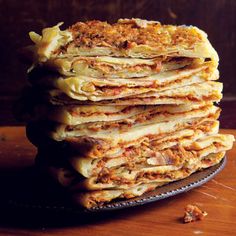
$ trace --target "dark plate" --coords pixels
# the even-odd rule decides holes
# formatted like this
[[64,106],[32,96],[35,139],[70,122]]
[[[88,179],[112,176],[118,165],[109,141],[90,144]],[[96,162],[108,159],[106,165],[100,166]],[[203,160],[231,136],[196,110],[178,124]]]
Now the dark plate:
[[7,203],[11,208],[34,210],[64,212],[71,212],[76,214],[108,211],[121,209],[140,205],[164,199],[190,190],[199,186],[205,183],[211,179],[223,169],[226,163],[226,156],[220,163],[214,166],[195,173],[185,179],[174,182],[158,188],[155,190],[138,197],[126,200],[117,200],[110,203],[95,207],[89,210],[77,207],[70,203],[69,197],[59,188],[52,188],[52,184],[47,181],[42,181],[39,177],[35,175],[35,170],[31,169],[26,172],[14,177],[18,180],[13,187],[11,192],[8,192]]

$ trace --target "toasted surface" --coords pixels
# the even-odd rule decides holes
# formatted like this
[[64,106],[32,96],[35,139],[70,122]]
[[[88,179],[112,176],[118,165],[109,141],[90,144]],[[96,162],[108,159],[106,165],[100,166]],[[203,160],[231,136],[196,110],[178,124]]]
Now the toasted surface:
[[44,29],[41,36],[33,32],[29,33],[31,38],[35,44],[36,53],[38,61],[45,61],[50,58],[55,57],[64,57],[69,55],[96,56],[109,56],[107,55],[127,57],[150,58],[161,56],[175,56],[211,58],[215,61],[219,61],[217,54],[209,42],[205,33],[196,27],[190,26],[181,26],[163,25],[158,22],[149,21],[138,19],[120,19],[117,23],[111,24],[106,22],[96,21],[79,22],[62,32],[59,28],[60,24],[53,27]]

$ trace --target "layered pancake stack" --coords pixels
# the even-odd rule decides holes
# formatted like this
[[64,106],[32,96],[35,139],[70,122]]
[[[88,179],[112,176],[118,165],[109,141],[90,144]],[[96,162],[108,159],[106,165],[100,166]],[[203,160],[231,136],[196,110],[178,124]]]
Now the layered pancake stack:
[[219,119],[220,109],[213,104],[220,101],[222,97],[222,84],[215,81],[219,78],[218,65],[218,55],[209,42],[205,33],[196,27],[163,25],[158,22],[135,19],[120,19],[117,23],[111,24],[98,21],[79,22],[63,31],[59,28],[61,24],[43,30],[41,36],[31,31],[30,36],[35,45],[28,48],[33,54],[34,64],[29,71],[29,80],[31,85],[23,99],[20,110],[21,116],[28,119],[27,134],[29,138],[38,148],[37,165],[71,193],[75,202],[89,208],[120,198],[130,198],[141,195],[167,183],[185,178],[195,172],[217,164],[223,159],[226,150],[230,149],[234,140],[233,135],[219,134]]

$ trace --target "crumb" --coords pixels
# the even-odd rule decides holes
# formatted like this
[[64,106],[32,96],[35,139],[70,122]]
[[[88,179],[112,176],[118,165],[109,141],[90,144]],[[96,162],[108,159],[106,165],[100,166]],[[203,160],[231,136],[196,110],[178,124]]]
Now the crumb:
[[184,217],[183,219],[184,223],[195,222],[193,221],[202,220],[207,214],[207,212],[200,210],[197,206],[191,205],[190,204],[186,206],[185,211]]

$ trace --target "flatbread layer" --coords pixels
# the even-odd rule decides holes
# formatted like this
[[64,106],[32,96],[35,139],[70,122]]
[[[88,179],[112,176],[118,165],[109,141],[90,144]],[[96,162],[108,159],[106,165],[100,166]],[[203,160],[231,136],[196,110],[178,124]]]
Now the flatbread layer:
[[200,83],[212,83],[208,81],[218,79],[219,73],[217,69],[213,68],[209,68],[209,62],[207,62],[202,65],[192,68],[187,68],[165,72],[146,77],[142,77],[133,79],[125,79],[121,78],[117,79],[107,78],[99,78],[83,76],[71,77],[66,77],[50,74],[41,75],[36,71],[32,71],[30,78],[31,83],[44,89],[52,89],[59,95],[64,94],[73,99],[81,101],[99,101],[125,98],[133,96],[151,93],[159,93],[167,91],[171,91],[174,89],[178,89]]
[[80,57],[58,58],[50,59],[43,63],[43,66],[49,69],[57,72],[62,75],[69,76],[81,76],[107,78],[136,78],[150,76],[155,74],[178,69],[195,64],[199,64],[203,62],[201,59],[193,58],[170,58],[162,57],[151,59],[125,58],[119,57],[119,58],[104,56],[98,57]]
[[[215,153],[211,153],[201,158],[198,158],[197,162],[195,157],[194,165],[192,162],[189,166],[174,170],[163,169],[162,172],[164,174],[155,175],[155,177],[144,183],[137,185],[130,186],[126,188],[122,189],[106,189],[89,191],[85,191],[81,192],[76,188],[69,189],[72,191],[73,198],[76,203],[85,207],[90,208],[95,207],[104,203],[109,202],[117,198],[130,198],[140,196],[146,192],[154,190],[157,187],[175,181],[186,178],[195,172],[212,166],[218,164],[223,158],[226,152],[222,151]],[[50,175],[52,177],[63,186],[67,188],[73,181],[76,187],[76,178],[73,178],[71,172],[64,168],[52,168],[46,168]]]
[[129,165],[123,165],[117,168],[104,168],[97,176],[93,176],[80,181],[71,188],[76,189],[94,190],[111,189],[126,189],[132,186],[137,185],[144,183],[148,183],[155,180],[156,182],[167,181],[171,181],[172,178],[176,179],[175,172],[181,169],[186,168],[190,170],[195,169],[195,166],[199,164],[204,157],[210,154],[225,151],[231,149],[235,138],[231,135],[216,135],[209,138],[200,139],[200,143],[204,143],[204,147],[201,149],[192,148],[198,145],[198,140],[193,142],[192,143],[185,146],[179,145],[169,148],[157,152],[156,160],[160,159],[159,155],[163,156],[167,159],[169,159],[169,163],[165,165],[156,165],[153,158],[151,161],[143,163],[133,163]]
[[64,106],[54,105],[48,104],[42,101],[38,100],[30,92],[22,96],[14,110],[18,119],[26,121],[49,120],[64,124],[71,125],[77,125],[85,123],[94,122],[98,122],[102,121],[105,122],[126,119],[142,114],[152,113],[156,110],[163,111],[167,111],[171,113],[183,111],[186,111],[187,108],[192,109],[205,106],[213,103],[210,102],[200,102],[190,103],[178,105],[159,105],[155,106],[155,105],[146,106],[142,105],[132,106],[124,105],[126,106],[115,106],[105,105],[101,106],[97,105],[70,105]]
[[[101,190],[79,193],[74,193],[73,197],[74,201],[74,202],[87,208],[92,208],[103,204],[111,201],[118,198],[121,199],[127,199],[143,195],[144,193],[149,192],[153,190],[157,187],[163,186],[165,184],[170,183],[168,182],[162,181],[164,182],[155,182],[147,184],[143,184],[138,186],[133,187],[129,189],[121,190]],[[182,171],[178,171],[178,180],[181,179],[188,177],[188,176],[197,171],[217,164],[222,160],[225,154],[225,152],[219,152],[221,153],[211,154],[203,160],[196,170],[192,172],[187,172],[183,170]],[[173,180],[169,182],[172,182],[177,180]]]
[[163,133],[169,129],[183,125],[197,118],[203,118],[207,117],[211,115],[214,116],[217,114],[219,115],[220,109],[213,105],[208,105],[193,109],[186,107],[186,110],[174,113],[168,112],[168,110],[161,111],[158,107],[154,109],[152,113],[148,112],[133,116],[128,119],[124,119],[116,121],[106,122],[97,122],[87,123],[79,125],[73,126],[69,126],[61,124],[56,124],[51,132],[49,129],[49,136],[56,140],[63,140],[75,137],[79,139],[79,138],[90,137],[95,139],[99,139],[115,145],[120,142],[130,142],[139,138],[145,135],[155,135],[159,133]]
[[122,57],[145,58],[152,58],[160,56],[185,57],[206,58],[211,58],[218,63],[218,55],[209,42],[205,33],[196,27],[181,25],[183,26],[163,25],[158,22],[135,19],[120,19],[117,23],[111,24],[106,22],[96,21],[79,22],[62,32],[59,28],[61,23],[53,27],[43,29],[42,36],[30,31],[30,38],[35,44],[34,48],[35,52],[35,56],[38,61],[43,62],[51,58],[59,57],[80,56],[111,56]]
[[[76,155],[68,158],[69,162],[76,171],[81,174],[85,177],[90,177],[98,174],[105,168],[117,168],[121,166],[127,165],[131,165],[134,163],[144,163],[152,165],[162,165],[174,163],[173,160],[165,155],[160,154],[159,151],[178,145],[182,145],[183,147],[187,147],[195,141],[201,139],[210,135],[216,135],[218,132],[218,122],[206,122],[204,125],[197,127],[181,130],[174,133],[163,138],[158,139],[150,142],[143,142],[137,146],[132,146],[127,148],[121,149],[114,154],[95,159]],[[205,128],[209,125],[208,129]]]
[[208,102],[219,102],[222,98],[222,93],[223,85],[219,82],[208,81],[201,83],[197,83],[173,89],[166,90],[158,92],[151,92],[140,94],[135,95],[133,94],[128,97],[116,99],[106,100],[100,100],[99,102],[89,101],[85,101],[77,100],[77,98],[80,98],[80,94],[78,97],[75,93],[70,93],[70,97],[64,93],[59,90],[52,89],[52,90],[45,91],[45,99],[51,103],[55,105],[75,105],[82,104],[105,105],[151,105],[174,104],[183,104],[203,101]]

